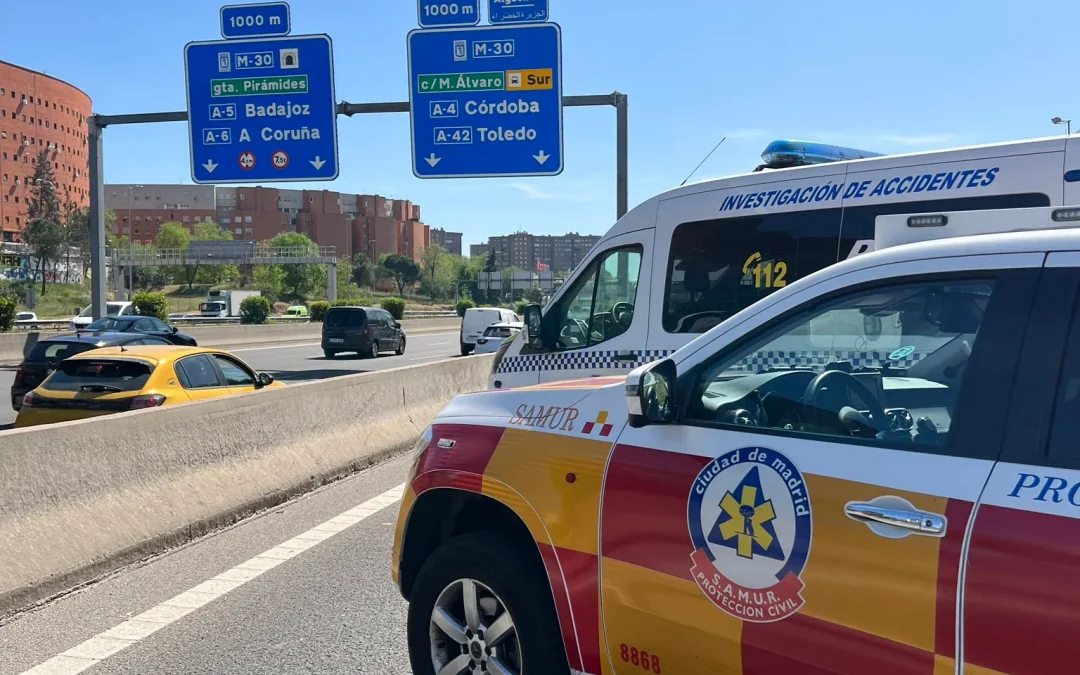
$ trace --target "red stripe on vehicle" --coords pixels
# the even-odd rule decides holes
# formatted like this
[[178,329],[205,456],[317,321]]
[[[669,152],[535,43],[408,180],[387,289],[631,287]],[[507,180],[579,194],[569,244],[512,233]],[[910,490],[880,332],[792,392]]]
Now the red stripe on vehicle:
[[594,555],[557,547],[555,551],[561,565],[567,587],[581,654],[582,670],[589,673],[601,673],[600,619],[599,614],[599,558]]
[[[418,463],[417,475],[422,476],[425,472],[447,469],[482,476],[501,439],[504,429],[499,427],[452,424],[435,424],[432,429],[432,440]],[[453,447],[447,448],[438,447],[439,441],[454,441]]]
[[978,509],[969,550],[964,596],[965,600],[964,629],[966,662],[1000,672],[1020,675],[1075,672],[1080,653],[1080,583],[1077,576],[1080,559],[1080,520],[986,505]]
[[537,542],[551,584],[553,595],[565,647],[570,667],[575,670],[582,670],[581,659],[577,637],[575,630],[565,582],[554,548],[550,545]]
[[604,487],[601,548],[604,556],[688,580],[692,579],[690,556],[694,550],[688,531],[687,518],[687,502],[695,477],[711,459],[707,458],[626,445],[617,445],[613,453]]
[[972,509],[971,502],[951,499],[947,502],[944,515],[948,524],[947,533],[939,545],[938,576],[936,599],[935,636],[935,651],[938,655],[954,658],[956,654],[955,642],[956,630],[956,609],[959,568],[963,541]]
[[482,486],[483,476],[454,470],[439,470],[435,471],[429,471],[415,478],[412,484],[413,491],[418,495],[428,490],[438,488],[453,488],[478,493],[482,493]]
[[742,675],[775,675],[781,673],[798,673],[802,675],[934,675],[934,654],[862,632],[800,614],[787,619],[768,624],[744,622],[742,633]]

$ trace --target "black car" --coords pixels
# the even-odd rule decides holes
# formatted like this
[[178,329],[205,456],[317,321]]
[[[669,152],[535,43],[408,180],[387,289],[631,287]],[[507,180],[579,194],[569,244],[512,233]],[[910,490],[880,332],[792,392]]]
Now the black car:
[[90,323],[86,330],[97,332],[136,333],[155,336],[164,339],[170,344],[193,347],[198,346],[194,337],[181,332],[176,327],[171,327],[155,317],[139,316],[107,316]]
[[385,310],[378,308],[350,307],[333,307],[328,310],[323,323],[321,346],[327,359],[344,352],[354,352],[365,358],[376,358],[380,352],[393,351],[399,355],[404,354],[406,346],[406,335],[398,322]]
[[41,340],[34,344],[15,374],[11,390],[11,401],[13,409],[20,410],[25,394],[39,386],[61,361],[77,354],[101,347],[109,347],[143,345],[168,345],[172,343],[160,337],[135,333],[101,332],[81,332],[75,334],[55,336]]

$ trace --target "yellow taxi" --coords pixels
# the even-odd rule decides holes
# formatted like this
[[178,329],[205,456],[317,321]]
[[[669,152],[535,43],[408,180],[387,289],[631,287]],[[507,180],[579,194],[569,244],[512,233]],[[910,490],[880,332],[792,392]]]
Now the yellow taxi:
[[[1048,675],[1078,672],[1080,618],[1080,209],[1055,207],[880,216],[873,251],[805,276],[722,322],[682,348],[615,376],[461,395],[440,412],[415,446],[398,520],[390,572],[409,604],[407,639],[414,673],[477,673],[627,675]],[[539,354],[546,338],[533,312],[527,310],[522,340]]]
[[174,346],[135,346],[97,349],[74,356],[60,363],[55,371],[34,390],[25,395],[15,426],[26,427],[88,418],[133,410],[158,407],[244,393],[283,386],[267,373],[259,373],[234,355],[215,349]]

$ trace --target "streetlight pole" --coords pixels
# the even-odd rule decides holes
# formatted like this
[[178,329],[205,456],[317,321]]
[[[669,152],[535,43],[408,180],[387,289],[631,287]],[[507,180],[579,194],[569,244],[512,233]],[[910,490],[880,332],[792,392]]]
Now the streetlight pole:
[[1065,124],[1067,128],[1067,135],[1071,135],[1071,120],[1067,119],[1063,119],[1059,117],[1055,117],[1051,119],[1052,124],[1058,125]]
[[132,219],[132,199],[134,190],[143,188],[143,185],[133,185],[129,190],[129,199],[128,220],[127,224],[129,244],[128,275],[127,302],[131,302],[133,298],[133,239],[134,231]]

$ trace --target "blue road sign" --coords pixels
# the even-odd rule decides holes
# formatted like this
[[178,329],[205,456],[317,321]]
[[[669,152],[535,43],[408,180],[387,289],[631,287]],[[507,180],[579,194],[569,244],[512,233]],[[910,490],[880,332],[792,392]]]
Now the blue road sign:
[[305,35],[282,38],[188,43],[185,53],[192,175],[195,183],[237,183],[334,180],[338,175],[336,111],[331,37],[324,35]]
[[238,39],[262,37],[285,36],[291,32],[291,13],[289,5],[285,2],[273,2],[271,3],[223,6],[220,10],[221,28],[222,37],[229,39]]
[[408,37],[413,164],[414,174],[420,178],[453,178],[558,175],[563,169],[561,30],[557,24],[545,23],[511,27],[489,26],[475,28],[412,31]]
[[489,0],[489,20],[491,24],[533,23],[538,22],[545,22],[550,20],[549,0]]
[[431,28],[461,26],[477,26],[480,21],[480,0],[417,0],[418,8],[418,23],[423,28]]

